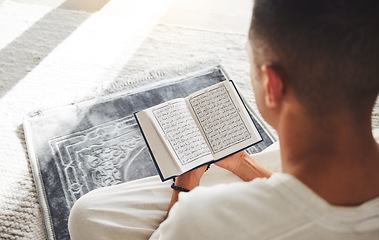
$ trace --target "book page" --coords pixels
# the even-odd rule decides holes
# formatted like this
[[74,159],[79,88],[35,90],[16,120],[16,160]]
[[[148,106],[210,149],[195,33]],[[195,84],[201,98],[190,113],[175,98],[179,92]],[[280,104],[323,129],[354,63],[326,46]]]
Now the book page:
[[252,121],[248,117],[246,110],[241,102],[241,104],[236,101],[241,101],[237,93],[233,94],[232,90],[236,91],[233,86],[228,86],[229,82],[217,85],[213,88],[190,97],[189,102],[213,153],[216,155],[234,146],[240,147],[242,143],[253,138],[255,140],[259,139],[254,133],[254,128]]
[[193,164],[200,164],[194,161],[212,160],[212,156],[207,144],[204,139],[189,111],[184,100],[178,100],[159,105],[152,109],[153,119],[158,124],[158,130],[161,134],[174,155],[174,158],[178,160],[179,166],[189,165],[183,169],[195,167]]
[[146,111],[141,111],[135,114],[138,123],[141,128],[141,131],[147,143],[147,146],[153,155],[153,160],[158,167],[159,172],[163,178],[167,178],[172,176],[181,174],[182,170],[179,168],[178,164],[175,164],[176,160],[175,160],[167,147],[161,137],[157,129],[154,125],[150,118],[150,117]]

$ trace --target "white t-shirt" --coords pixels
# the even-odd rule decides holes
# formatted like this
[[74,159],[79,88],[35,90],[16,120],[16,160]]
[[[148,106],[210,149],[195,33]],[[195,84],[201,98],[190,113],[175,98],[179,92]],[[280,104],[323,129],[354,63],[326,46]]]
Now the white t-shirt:
[[235,240],[242,239],[360,239],[379,239],[379,197],[365,203],[357,207],[340,207],[330,205],[297,179],[289,174],[276,173],[268,179],[256,179],[250,182],[241,182],[210,187],[199,187],[188,193],[181,193],[179,202],[174,205],[169,215],[152,237],[166,240],[175,239],[231,239]]

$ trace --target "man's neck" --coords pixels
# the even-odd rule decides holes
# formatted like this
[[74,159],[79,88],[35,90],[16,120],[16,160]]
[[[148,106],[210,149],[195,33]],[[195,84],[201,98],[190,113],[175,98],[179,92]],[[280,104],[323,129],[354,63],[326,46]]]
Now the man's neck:
[[288,111],[282,118],[278,127],[278,131],[280,139],[283,171],[292,174],[304,183],[329,203],[336,205],[341,205],[350,206],[357,205],[379,196],[379,175],[377,171],[379,168],[379,147],[372,135],[370,118],[366,119],[360,119],[359,123],[340,118],[340,120],[332,120],[326,124],[322,124],[309,118],[309,116],[299,114],[295,111]]

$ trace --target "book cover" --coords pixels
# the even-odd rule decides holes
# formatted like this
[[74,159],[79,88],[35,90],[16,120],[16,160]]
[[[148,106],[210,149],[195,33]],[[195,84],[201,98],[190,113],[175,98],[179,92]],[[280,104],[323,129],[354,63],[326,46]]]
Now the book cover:
[[185,98],[175,99],[144,110],[135,114],[135,116],[153,159],[156,165],[162,181],[170,179],[203,165],[212,163],[260,142],[262,138],[255,125],[252,117],[249,112],[232,80],[226,80],[195,92]]

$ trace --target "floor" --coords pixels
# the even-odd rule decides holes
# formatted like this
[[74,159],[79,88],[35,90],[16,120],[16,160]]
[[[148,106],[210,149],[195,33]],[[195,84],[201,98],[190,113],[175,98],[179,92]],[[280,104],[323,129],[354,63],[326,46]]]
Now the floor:
[[[3,115],[1,129],[7,130],[9,138],[4,146],[9,149],[0,148],[0,153],[13,154],[10,160],[17,159],[9,170],[8,160],[1,159],[0,168],[9,174],[0,178],[9,180],[4,186],[0,187],[0,211],[5,206],[6,216],[14,220],[14,214],[19,212],[20,206],[27,211],[32,211],[36,215],[27,214],[27,221],[22,219],[10,227],[8,222],[1,226],[10,229],[6,234],[17,234],[20,229],[27,229],[28,234],[43,234],[42,224],[36,216],[39,210],[34,202],[35,198],[34,185],[30,178],[30,170],[26,163],[24,149],[25,145],[19,142],[23,136],[21,118],[34,109],[47,109],[52,105],[59,106],[86,96],[93,96],[95,87],[107,88],[103,80],[105,73],[108,80],[114,80],[121,71],[148,34],[154,24],[161,23],[219,31],[246,33],[249,25],[252,0],[113,0],[0,0],[0,6],[5,2],[16,2],[49,7],[40,11],[22,12],[21,17],[28,16],[28,21],[20,21],[16,23],[7,25],[12,30],[3,34],[0,43],[0,62],[11,63],[11,70],[6,72],[6,78],[0,80],[0,108]],[[35,42],[45,36],[37,36],[36,31],[51,25],[57,12],[54,8],[79,10],[93,13],[85,16],[60,34],[45,46],[41,44],[25,45],[30,42]],[[62,70],[58,67],[66,65],[81,68],[81,74],[91,80],[80,82],[80,74],[72,74],[70,70]],[[84,86],[86,82],[91,82],[91,87],[79,87],[73,91],[69,91],[70,87],[66,83],[65,78],[73,77],[77,80],[73,86]],[[51,74],[49,69],[58,66],[54,71],[52,84],[44,84],[45,77]],[[83,33],[92,37],[91,32],[96,32],[94,40],[90,38],[83,38]],[[33,199],[26,207],[23,201],[26,197]],[[78,50],[73,59],[67,50]],[[17,106],[11,113],[7,112],[13,105]],[[15,49],[21,44],[29,47]],[[72,60],[78,65],[68,64]],[[19,96],[23,96],[24,101],[19,100]],[[36,95],[38,99],[29,97]],[[87,41],[82,39],[89,39],[94,41]],[[21,188],[23,191],[14,191]],[[54,101],[49,102],[54,96]]]
[[142,11],[149,10],[151,14],[149,21],[153,21],[157,23],[163,23],[191,27],[219,31],[225,31],[242,33],[246,33],[249,27],[253,0],[181,0],[179,1],[169,0],[82,0],[0,0],[0,4],[5,1],[10,1],[33,4],[37,4],[57,8],[81,10],[90,12],[103,11],[108,11],[112,14],[128,14],[128,9],[132,9]]

